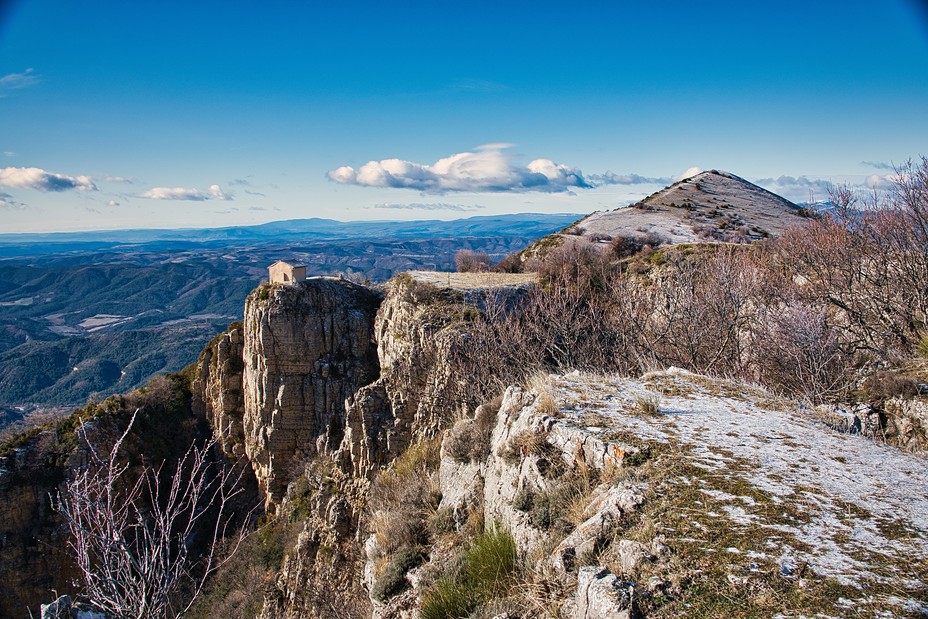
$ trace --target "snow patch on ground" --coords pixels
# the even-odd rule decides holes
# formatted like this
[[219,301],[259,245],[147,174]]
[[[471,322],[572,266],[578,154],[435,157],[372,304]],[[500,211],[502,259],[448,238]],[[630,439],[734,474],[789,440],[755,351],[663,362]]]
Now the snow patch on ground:
[[[555,379],[552,384],[562,401],[582,403],[562,410],[562,423],[600,432],[604,441],[618,431],[645,441],[683,445],[692,465],[710,474],[722,474],[750,485],[768,498],[763,505],[753,497],[702,488],[703,493],[722,504],[723,515],[736,526],[769,531],[768,552],[789,561],[788,572],[805,567],[846,585],[859,586],[865,580],[906,582],[906,576],[891,566],[928,558],[928,459],[857,436],[833,431],[793,404],[779,400],[761,390],[712,380],[676,368],[637,379],[586,377],[576,373]],[[663,393],[658,415],[642,415],[635,411],[635,396],[646,390]],[[917,602],[900,600],[900,606]]]

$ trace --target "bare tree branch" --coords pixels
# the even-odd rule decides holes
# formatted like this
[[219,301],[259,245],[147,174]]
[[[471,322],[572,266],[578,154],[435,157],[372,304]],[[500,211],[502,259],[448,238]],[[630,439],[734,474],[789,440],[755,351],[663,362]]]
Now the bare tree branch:
[[69,546],[83,575],[85,591],[92,604],[112,617],[142,619],[152,617],[178,617],[185,613],[202,591],[208,577],[230,559],[247,533],[244,527],[230,537],[229,547],[220,558],[221,545],[230,533],[232,500],[243,491],[241,483],[243,468],[216,465],[210,455],[218,440],[214,437],[201,446],[193,444],[182,457],[169,478],[163,464],[156,467],[145,465],[136,471],[121,453],[125,442],[141,409],[136,409],[126,429],[107,454],[99,454],[81,426],[79,434],[87,449],[88,463],[59,493],[53,503],[68,525],[71,536]]

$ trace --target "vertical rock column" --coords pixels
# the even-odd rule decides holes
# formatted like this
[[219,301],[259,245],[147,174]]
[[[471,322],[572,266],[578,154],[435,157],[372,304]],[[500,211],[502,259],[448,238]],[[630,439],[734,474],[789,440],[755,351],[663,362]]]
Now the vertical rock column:
[[302,460],[321,452],[335,452],[344,433],[345,400],[363,386],[377,380],[379,373],[376,346],[373,339],[374,319],[382,298],[370,289],[341,280],[329,278],[312,278],[295,284],[264,286],[253,292],[246,302],[244,328],[244,371],[243,375],[245,451],[252,465],[270,511],[275,511],[283,496],[292,473]]
[[243,330],[242,323],[234,323],[228,330],[215,338],[201,353],[197,362],[197,369],[192,386],[193,395],[192,406],[194,413],[207,419],[226,453],[236,457],[244,454],[244,434],[243,423],[244,409],[243,386]]

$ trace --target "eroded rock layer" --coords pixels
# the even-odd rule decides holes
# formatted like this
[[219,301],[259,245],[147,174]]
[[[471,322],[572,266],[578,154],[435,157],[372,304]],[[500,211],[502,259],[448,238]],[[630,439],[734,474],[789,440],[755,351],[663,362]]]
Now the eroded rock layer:
[[234,323],[226,331],[215,338],[200,354],[192,384],[192,405],[194,413],[205,418],[210,424],[224,451],[237,457],[244,454],[244,429],[243,425],[244,407],[243,372],[244,368],[243,359],[244,340],[242,323]]
[[298,459],[336,450],[343,436],[345,400],[363,386],[377,380],[379,369],[373,335],[374,319],[382,297],[370,289],[335,278],[312,278],[294,285],[265,286],[250,294],[245,308],[244,367],[243,377],[245,450],[271,510],[279,503],[291,476],[291,469]]

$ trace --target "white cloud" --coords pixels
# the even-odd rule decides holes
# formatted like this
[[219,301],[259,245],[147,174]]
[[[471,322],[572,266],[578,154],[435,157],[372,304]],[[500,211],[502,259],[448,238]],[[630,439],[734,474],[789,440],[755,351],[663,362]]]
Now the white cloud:
[[109,200],[106,202],[106,206],[111,207],[115,207],[120,206],[120,203],[114,200]]
[[224,193],[218,184],[213,184],[205,191],[193,188],[189,188],[177,187],[173,188],[163,187],[155,187],[138,194],[138,197],[159,200],[178,200],[195,201],[218,200],[231,200],[232,196]]
[[40,81],[37,75],[35,75],[31,67],[20,73],[11,73],[0,77],[0,98],[6,97],[11,92],[15,90],[19,90],[36,84]]
[[486,207],[479,205],[449,204],[451,203],[381,203],[373,205],[373,208],[378,209],[409,210],[436,211],[449,211],[464,212],[478,210]]
[[514,163],[503,150],[512,145],[506,144],[489,144],[478,148],[473,152],[458,153],[439,160],[432,164],[421,164],[398,159],[387,159],[379,161],[370,161],[357,169],[350,166],[343,166],[328,172],[327,177],[336,183],[375,187],[404,188],[438,194],[449,192],[566,192],[573,188],[587,188],[591,187],[580,170],[548,159],[536,159],[524,166]]
[[785,175],[775,178],[764,178],[753,181],[758,185],[794,202],[810,202],[810,194],[812,200],[819,200],[827,197],[832,186],[831,181],[823,179],[811,179],[805,176],[794,177]]
[[887,171],[895,171],[895,167],[889,163],[877,161],[862,161],[861,165],[867,166],[875,169]]
[[9,167],[0,169],[0,187],[15,188],[28,188],[43,191],[59,192],[69,190],[94,191],[98,188],[88,176],[81,176],[73,177],[46,171],[39,168],[28,168]]
[[212,184],[209,188],[209,192],[214,199],[221,200],[230,200],[233,198],[231,196],[224,193],[218,184]]
[[672,178],[675,181],[681,181],[690,178],[699,174],[703,172],[701,168],[694,166],[689,168],[681,174]]
[[106,175],[102,179],[107,182],[118,183],[133,184],[135,181],[135,179],[127,177]]
[[[830,191],[834,185],[831,180],[802,176],[796,177],[785,175],[775,178],[761,178],[752,182],[797,203],[804,203],[812,200],[819,201],[828,199]],[[893,173],[882,175],[874,174],[848,182],[849,189],[868,192],[872,190],[884,191],[892,189],[899,176]]]
[[672,183],[674,179],[670,177],[648,177],[633,173],[625,174],[616,174],[610,171],[600,175],[591,175],[587,176],[587,180],[593,184],[598,185],[608,185],[612,184],[617,185],[654,184],[665,185]]
[[899,179],[899,175],[892,173],[894,174],[880,175],[870,175],[865,179],[864,184],[868,189],[885,190],[892,188]]
[[13,157],[17,154],[15,152],[11,151],[3,151],[3,155],[7,157]]
[[29,208],[24,204],[14,200],[11,194],[0,192],[0,209],[9,210],[23,210]]

